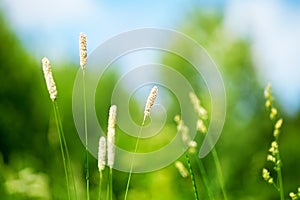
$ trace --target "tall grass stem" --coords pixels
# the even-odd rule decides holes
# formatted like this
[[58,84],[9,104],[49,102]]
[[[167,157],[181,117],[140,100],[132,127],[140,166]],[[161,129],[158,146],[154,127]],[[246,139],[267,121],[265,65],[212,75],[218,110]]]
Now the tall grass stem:
[[229,199],[227,197],[226,189],[225,188],[224,179],[220,163],[217,152],[215,148],[215,146],[212,150],[212,156],[215,163],[216,168],[218,176],[219,181],[221,186],[221,189],[223,194],[224,200],[225,200]]
[[65,155],[62,139],[62,135],[63,135],[62,129],[60,125],[61,123],[60,115],[59,115],[57,103],[56,101],[52,101],[54,112],[55,119],[57,127],[58,134],[60,146],[61,152],[63,163],[65,175],[65,178],[67,187],[68,199],[70,200],[71,198],[69,183],[69,178],[68,173],[66,160]]
[[112,167],[110,167],[109,170],[109,200],[112,200],[113,192],[112,176]]
[[[280,166],[278,168],[278,181],[279,187],[278,187],[280,194],[280,200],[284,200],[284,196],[283,183],[282,173],[281,168],[281,163]],[[277,155],[277,160],[280,160],[281,161],[279,152]]]
[[98,200],[101,200],[101,195],[102,181],[102,169],[99,173],[99,187],[98,196]]
[[128,178],[126,187],[124,200],[127,200],[128,193],[131,179],[132,175],[133,168],[133,164],[135,159],[135,155],[137,151],[139,142],[140,135],[142,131],[143,125],[144,127],[145,119],[146,119],[145,116],[144,116],[142,124],[139,130],[139,131],[136,143],[135,145],[134,154],[131,160],[130,169]]
[[195,200],[199,200],[199,198],[197,190],[195,178],[192,168],[189,155],[188,154],[187,152],[185,155],[185,159],[186,158],[189,170],[189,172],[190,174],[193,187],[194,194],[195,198]]
[[213,200],[215,199],[209,186],[208,176],[203,163],[202,160],[197,157],[196,159],[197,161],[201,176],[205,187],[209,198],[209,200]]
[[74,173],[71,163],[71,159],[70,158],[67,144],[64,133],[62,123],[60,117],[58,105],[56,101],[54,101],[55,106],[58,117],[59,120],[58,120],[61,131],[61,136],[64,148],[65,148],[65,152],[67,160],[68,165],[67,165],[69,169],[68,169],[71,175],[71,179],[73,184],[73,188],[75,196],[75,199],[77,199],[77,192],[75,180]]
[[88,135],[87,130],[88,132],[87,125],[87,109],[86,94],[86,90],[85,75],[85,71],[83,68],[82,72],[83,88],[83,94],[84,118],[84,123],[85,141],[85,161],[86,179],[86,184],[87,200],[90,200],[89,187],[89,169],[88,146]]

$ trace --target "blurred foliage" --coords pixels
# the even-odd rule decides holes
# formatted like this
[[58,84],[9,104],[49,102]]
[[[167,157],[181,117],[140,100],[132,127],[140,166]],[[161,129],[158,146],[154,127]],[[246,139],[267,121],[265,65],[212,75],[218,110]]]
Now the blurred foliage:
[[[46,89],[40,65],[20,44],[18,40],[10,30],[8,25],[4,19],[0,16],[0,39],[2,43],[0,47],[0,165],[0,199],[66,199],[66,194],[62,163],[58,146],[57,134],[50,101]],[[261,169],[267,165],[266,158],[272,137],[272,125],[265,110],[263,96],[263,89],[258,83],[257,78],[250,51],[250,42],[244,39],[235,37],[229,30],[225,30],[222,23],[222,15],[218,13],[206,12],[202,10],[195,10],[188,13],[181,26],[180,30],[194,39],[206,49],[219,67],[224,80],[227,97],[227,115],[223,132],[216,146],[220,158],[226,186],[230,199],[278,199],[277,194],[271,186],[265,183],[261,176]],[[84,148],[76,132],[72,115],[72,89],[78,66],[66,63],[60,67],[53,66],[53,72],[58,88],[58,99],[75,175],[80,200],[85,196],[84,166]],[[182,178],[172,164],[161,170],[145,174],[134,174],[128,198],[133,199],[193,199],[192,186],[189,178]],[[280,144],[283,163],[283,173],[286,197],[289,191],[293,191],[300,185],[299,154],[299,127],[300,115],[292,117],[283,114],[284,122]],[[97,103],[96,108],[100,124],[105,129],[112,90],[120,75],[114,71],[108,71],[106,75],[100,80],[96,98]],[[163,57],[162,63],[173,67],[187,77],[195,87],[198,95],[209,111],[209,96],[204,82],[195,73],[188,63],[184,60],[170,56]],[[123,199],[128,174],[122,172],[114,171],[114,193],[115,199]],[[91,185],[92,197],[96,197],[98,186],[98,171],[95,159],[90,159]],[[215,168],[210,155],[203,159],[211,182],[218,185]],[[33,193],[21,191],[21,184],[26,184],[27,190],[35,190],[27,182],[30,178],[44,190],[43,197]],[[130,105],[131,113],[135,121],[141,118],[143,109],[133,100]],[[122,146],[133,146],[136,141],[122,133],[116,142]],[[176,129],[176,124],[170,120],[174,116],[170,116],[167,126],[164,130],[171,132]],[[207,197],[203,192],[203,186],[200,177],[197,181],[200,197]],[[213,190],[217,198],[220,193],[220,189],[217,185]],[[174,108],[167,113],[176,114],[178,108]],[[192,165],[196,166],[196,158],[192,160]],[[198,178],[200,174],[196,169],[195,174]],[[200,141],[201,135],[195,138]],[[108,175],[104,173],[105,181]],[[172,44],[184,46],[185,44]],[[179,159],[184,162],[184,158]]]

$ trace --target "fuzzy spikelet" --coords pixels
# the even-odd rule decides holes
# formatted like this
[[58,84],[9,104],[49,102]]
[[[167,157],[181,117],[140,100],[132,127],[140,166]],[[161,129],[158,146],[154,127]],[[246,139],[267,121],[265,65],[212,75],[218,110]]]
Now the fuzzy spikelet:
[[175,164],[175,166],[182,177],[184,178],[188,177],[189,174],[187,169],[186,168],[183,164],[182,162],[178,161],[176,161]]
[[98,167],[99,171],[100,171],[104,170],[106,162],[106,140],[104,136],[101,136],[99,140],[98,153]]
[[185,125],[183,121],[179,115],[176,115],[174,118],[175,123],[176,121],[177,127],[177,131],[181,133],[181,137],[182,141],[184,144],[185,145],[189,144],[189,143],[191,140],[189,133],[189,128]]
[[271,184],[273,183],[273,179],[270,175],[270,173],[267,169],[263,168],[262,172],[262,176],[264,179],[266,181]]
[[115,142],[115,129],[116,119],[117,107],[116,105],[112,105],[110,108],[109,113],[108,125],[107,142],[107,163],[110,168],[112,168],[114,164],[115,150],[114,144]]
[[194,110],[198,113],[199,117],[200,118],[204,120],[207,120],[208,118],[208,114],[205,108],[201,106],[201,103],[197,96],[192,92],[189,93],[190,100],[194,107]]
[[50,97],[50,98],[53,102],[57,97],[57,91],[55,83],[53,77],[50,62],[45,56],[42,60],[42,64],[43,70],[44,75],[47,87]]
[[84,33],[80,33],[79,39],[79,43],[80,57],[80,65],[83,70],[85,69],[87,61],[87,44],[86,35]]
[[154,86],[151,91],[149,95],[145,106],[144,113],[144,119],[150,114],[150,110],[152,107],[156,98],[158,93],[158,90],[157,86]]

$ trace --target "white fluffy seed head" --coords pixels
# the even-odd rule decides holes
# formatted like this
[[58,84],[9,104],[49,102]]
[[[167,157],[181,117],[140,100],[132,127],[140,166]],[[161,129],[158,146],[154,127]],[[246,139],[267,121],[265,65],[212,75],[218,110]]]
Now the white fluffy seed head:
[[112,168],[114,164],[115,150],[114,144],[115,142],[115,129],[116,119],[117,107],[116,105],[112,105],[110,108],[109,113],[108,125],[107,142],[107,162],[108,166]]
[[57,91],[55,83],[53,78],[52,71],[49,59],[45,57],[42,59],[42,63],[43,71],[47,87],[50,97],[50,98],[53,102],[57,97]]
[[116,105],[112,105],[109,110],[109,114],[108,125],[108,129],[113,129],[115,128],[116,120],[117,107]]
[[98,153],[98,167],[99,171],[100,171],[104,170],[106,162],[106,140],[104,136],[101,136],[99,140]]
[[144,120],[148,115],[149,117],[150,111],[154,103],[158,93],[158,87],[156,86],[154,86],[151,91],[149,95],[145,106],[144,113]]
[[80,33],[79,40],[80,60],[80,65],[82,69],[85,69],[87,61],[87,44],[86,35],[84,33]]

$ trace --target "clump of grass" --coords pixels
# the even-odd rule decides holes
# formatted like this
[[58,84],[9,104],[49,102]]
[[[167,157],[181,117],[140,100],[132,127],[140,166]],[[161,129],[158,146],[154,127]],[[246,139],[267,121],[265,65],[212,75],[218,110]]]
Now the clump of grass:
[[68,148],[65,137],[59,111],[57,100],[57,91],[54,79],[52,74],[52,70],[49,59],[45,57],[42,60],[42,64],[44,76],[49,94],[52,101],[52,102],[54,113],[58,134],[60,146],[61,153],[63,162],[65,177],[67,188],[68,199],[71,199],[71,190],[69,182],[70,176],[69,178],[69,173],[71,173],[71,177],[73,185],[74,194],[76,199],[77,199],[77,195],[75,181],[73,171],[71,164]]
[[134,159],[135,159],[135,155],[137,151],[138,147],[139,140],[146,118],[150,115],[150,111],[153,105],[158,94],[158,87],[156,86],[154,86],[151,90],[146,102],[144,112],[143,120],[138,134],[135,146],[134,153],[134,154],[131,161],[129,174],[126,187],[124,199],[125,200],[127,199],[130,183],[132,175]]
[[274,99],[271,92],[271,86],[272,85],[268,84],[265,89],[264,94],[266,100],[265,105],[269,113],[269,117],[270,119],[274,124],[273,136],[274,138],[269,149],[269,153],[267,156],[267,161],[271,162],[273,164],[273,168],[277,175],[276,178],[272,177],[268,169],[264,168],[263,168],[262,172],[262,176],[269,184],[273,185],[278,192],[281,200],[284,200],[284,191],[283,187],[282,170],[282,161],[280,157],[279,144],[280,129],[281,129],[283,123],[283,119],[278,117],[278,113],[277,109],[274,105],[273,103],[273,99]]

